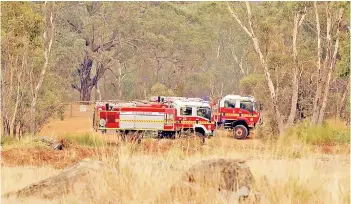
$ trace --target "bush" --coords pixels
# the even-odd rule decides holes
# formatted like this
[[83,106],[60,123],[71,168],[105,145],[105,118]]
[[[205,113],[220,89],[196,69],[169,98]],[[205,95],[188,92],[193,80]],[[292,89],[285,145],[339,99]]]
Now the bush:
[[42,147],[46,147],[46,144],[40,141],[37,137],[33,137],[32,135],[25,135],[18,139],[17,137],[9,136],[2,136],[1,139],[1,146],[4,148],[10,148],[14,147],[19,148],[33,148]]
[[242,94],[247,95],[253,94],[254,92],[254,90],[257,84],[261,82],[263,78],[262,75],[255,73],[253,73],[241,79],[239,83],[240,91],[241,89]]
[[261,112],[263,121],[263,123],[262,125],[258,125],[255,129],[255,138],[266,140],[274,138],[278,135],[279,135],[278,126],[274,116],[273,113],[267,112]]
[[329,144],[327,145],[344,144],[350,143],[350,130],[346,127],[339,127],[335,124],[331,125],[331,124],[327,122],[322,125],[311,127],[309,125],[309,121],[304,121],[306,122],[301,122],[297,124],[286,132],[283,139],[294,140],[298,140],[302,142],[307,144],[318,145]]
[[85,133],[83,134],[66,134],[62,136],[61,137],[65,139],[69,142],[75,144],[77,144],[85,146],[101,146],[105,143],[104,142],[101,137],[97,137],[89,133]]
[[151,89],[151,95],[154,96],[174,96],[174,92],[170,89],[169,89],[164,85],[160,83],[157,83],[153,85]]
[[18,142],[18,139],[14,137],[10,136],[2,136],[1,139],[1,146],[14,144],[14,143]]

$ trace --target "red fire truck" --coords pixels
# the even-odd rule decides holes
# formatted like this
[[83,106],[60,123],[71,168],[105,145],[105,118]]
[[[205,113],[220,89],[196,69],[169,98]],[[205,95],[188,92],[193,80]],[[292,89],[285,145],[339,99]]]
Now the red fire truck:
[[211,121],[211,112],[210,105],[200,99],[196,98],[170,97],[153,97],[152,102],[146,103],[131,102],[129,103],[106,103],[102,102],[96,103],[96,109],[94,114],[93,125],[95,130],[99,130],[104,133],[108,130],[115,130],[121,134],[123,139],[129,135],[137,135],[138,143],[146,132],[151,132],[155,134],[160,138],[175,138],[178,136],[182,137],[184,136],[189,137],[193,136],[199,138],[204,142],[206,136],[212,136],[215,127],[215,123]]
[[244,139],[250,134],[250,130],[254,128],[258,124],[262,122],[261,118],[261,114],[256,110],[254,98],[249,96],[245,97],[238,95],[228,95],[215,101],[211,104],[212,114],[212,120],[216,122],[216,128],[221,127],[228,129],[233,130],[235,138],[240,139]]

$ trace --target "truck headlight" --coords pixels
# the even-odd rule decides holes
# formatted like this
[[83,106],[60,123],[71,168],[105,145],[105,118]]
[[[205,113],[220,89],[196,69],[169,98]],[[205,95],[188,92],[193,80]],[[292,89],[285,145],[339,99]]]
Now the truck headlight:
[[101,127],[105,127],[106,123],[106,120],[104,119],[100,119],[99,123]]

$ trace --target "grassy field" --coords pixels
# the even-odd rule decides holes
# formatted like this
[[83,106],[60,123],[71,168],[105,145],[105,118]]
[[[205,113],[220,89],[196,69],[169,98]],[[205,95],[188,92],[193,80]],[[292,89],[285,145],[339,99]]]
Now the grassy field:
[[[34,197],[22,199],[18,198],[3,198],[3,203],[150,203],[235,203],[231,198],[217,192],[200,192],[194,197],[172,193],[168,190],[190,166],[204,159],[223,158],[237,158],[246,160],[256,180],[256,188],[263,196],[262,203],[286,203],[290,204],[303,203],[350,203],[350,181],[349,138],[344,138],[349,132],[348,127],[340,125],[337,132],[339,140],[327,139],[326,135],[319,137],[320,134],[335,134],[334,130],[328,126],[320,127],[314,131],[309,129],[302,124],[289,131],[288,135],[277,140],[264,140],[252,139],[241,141],[233,139],[227,132],[218,131],[214,137],[208,140],[204,146],[199,146],[180,140],[165,140],[144,139],[141,145],[133,145],[129,143],[121,143],[116,135],[102,136],[93,132],[63,134],[56,136],[67,138],[67,148],[62,151],[51,150],[32,138],[26,138],[20,141],[3,141],[2,148],[2,194],[24,187],[29,184],[59,173],[64,168],[84,158],[98,159],[109,163],[120,172],[117,177],[102,174],[98,180],[92,180],[88,190],[77,194],[56,198],[50,201]],[[302,133],[306,132],[316,138],[307,140]]]

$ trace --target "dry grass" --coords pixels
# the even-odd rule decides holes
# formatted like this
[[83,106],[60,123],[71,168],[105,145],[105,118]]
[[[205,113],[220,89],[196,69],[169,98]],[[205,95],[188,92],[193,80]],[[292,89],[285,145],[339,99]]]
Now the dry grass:
[[[98,147],[102,150],[111,149],[111,151],[93,151],[85,157],[98,158],[112,164],[119,172],[118,176],[103,176],[97,181],[93,181],[88,190],[75,195],[68,195],[51,201],[49,203],[176,203],[172,197],[178,196],[167,191],[172,185],[188,167],[204,159],[217,158],[235,158],[246,159],[257,182],[257,188],[264,196],[262,203],[350,203],[349,153],[345,150],[333,155],[326,155],[318,148],[300,144],[298,148],[292,145],[286,147],[281,144],[265,143],[255,140],[238,141],[231,138],[225,133],[218,132],[215,137],[207,141],[206,145],[200,148],[196,146],[186,146],[185,141],[165,140],[155,141],[150,139],[143,141],[143,145],[139,146],[119,143],[113,147],[109,146]],[[30,168],[25,166],[20,166],[21,162],[16,163],[17,167],[3,166],[2,175],[2,193],[21,188],[31,183],[58,173],[57,169],[52,168],[58,160],[48,162],[43,159],[38,159],[37,164],[43,167]],[[235,203],[231,198],[215,192],[200,192],[197,196],[191,198],[187,195],[178,195],[180,203],[194,203],[190,201],[200,203]],[[8,203],[45,203],[49,201],[36,198],[19,199],[9,198],[2,201]],[[72,153],[67,150],[65,160],[67,165],[76,160],[69,160]],[[29,151],[28,156],[34,153]],[[16,156],[11,159],[16,161]],[[12,156],[17,154],[13,151]],[[22,160],[23,164],[29,165]]]
[[[206,145],[202,147],[182,141],[166,140],[155,141],[150,139],[143,140],[142,145],[121,144],[116,135],[101,135],[92,131],[91,126],[92,111],[84,112],[79,112],[79,106],[74,106],[72,110],[73,118],[69,118],[71,107],[67,107],[64,121],[54,119],[41,130],[38,136],[48,136],[58,138],[68,136],[71,142],[84,143],[85,146],[74,144],[62,151],[54,151],[39,142],[33,142],[33,138],[25,138],[20,141],[7,141],[2,150],[1,194],[22,188],[32,183],[59,173],[61,169],[84,158],[89,158],[103,160],[113,165],[119,172],[118,176],[101,175],[101,179],[92,182],[88,190],[79,194],[56,198],[52,200],[46,200],[38,198],[2,198],[2,203],[99,203],[177,203],[172,197],[178,196],[178,203],[235,203],[231,198],[217,192],[198,192],[197,196],[192,198],[188,195],[177,195],[169,193],[169,189],[185,170],[194,164],[204,159],[223,158],[231,158],[246,159],[255,178],[257,187],[263,196],[262,203],[282,203],[286,204],[323,203],[350,203],[350,147],[348,143],[314,145],[301,140],[297,137],[292,137],[288,140],[266,141],[256,140],[254,134],[250,140],[241,141],[233,139],[230,133],[223,131],[217,131],[216,136],[208,141]],[[349,127],[341,121],[331,119],[326,122],[336,130],[349,131]],[[314,140],[320,140],[319,134],[314,134]],[[110,143],[101,145],[100,138]],[[91,135],[99,139],[91,141]],[[317,130],[323,133],[324,128]]]
[[[269,141],[256,140],[254,134],[251,139],[241,141],[233,139],[231,134],[225,131],[217,131],[215,137],[207,140],[206,145],[200,147],[195,143],[189,143],[183,140],[162,140],[144,139],[141,145],[120,142],[117,135],[101,135],[90,130],[90,121],[82,118],[77,121],[72,119],[61,121],[54,121],[48,124],[49,128],[44,128],[40,135],[47,135],[60,138],[69,135],[69,141],[73,143],[62,151],[53,151],[37,142],[33,142],[33,138],[25,138],[19,142],[11,141],[4,144],[2,154],[2,170],[1,174],[2,182],[1,194],[24,187],[29,184],[56,174],[60,169],[68,166],[84,158],[89,158],[103,160],[113,165],[119,172],[118,176],[101,175],[101,179],[92,182],[88,190],[78,194],[61,197],[49,201],[38,198],[28,198],[24,199],[14,198],[2,199],[3,203],[178,203],[218,203],[235,203],[231,197],[222,193],[201,191],[194,198],[184,194],[170,193],[169,189],[190,166],[204,159],[223,158],[229,158],[246,159],[255,178],[257,188],[263,196],[262,203],[285,203],[289,204],[304,203],[350,203],[350,166],[349,153],[350,147],[348,143],[344,143],[316,145],[294,138]],[[328,121],[334,128],[345,130],[349,128],[338,121]],[[69,129],[73,122],[79,123],[79,129],[73,130]],[[100,144],[101,139],[108,143]],[[92,141],[91,136],[97,138]],[[81,142],[85,145],[77,145]],[[173,198],[178,196],[178,200]]]

